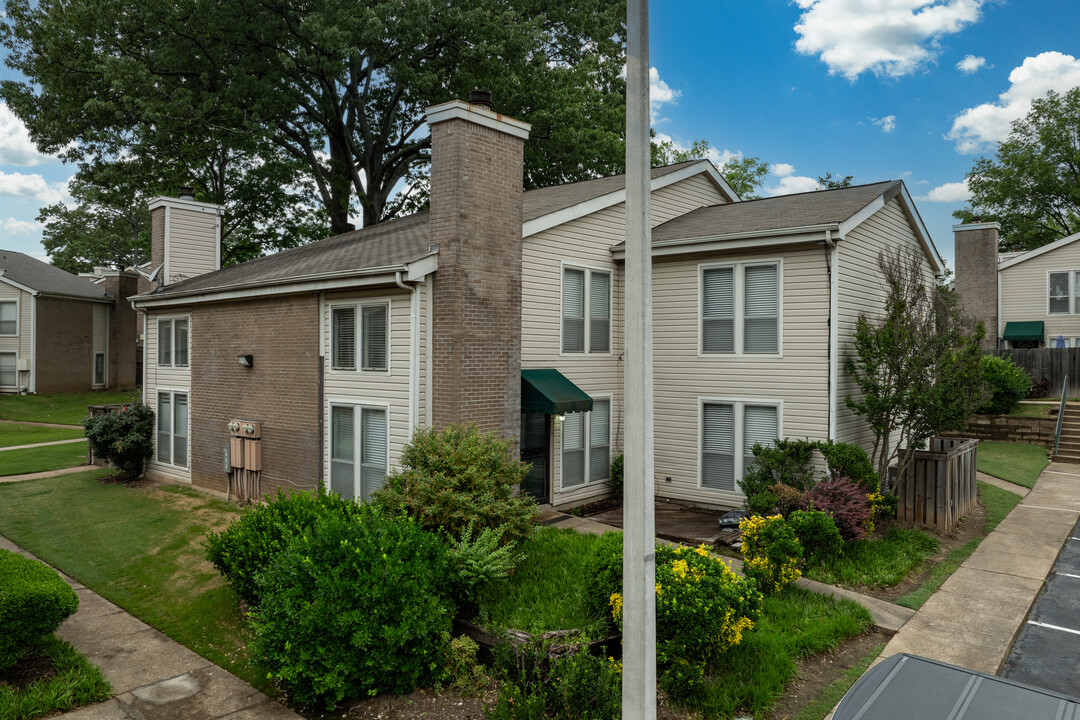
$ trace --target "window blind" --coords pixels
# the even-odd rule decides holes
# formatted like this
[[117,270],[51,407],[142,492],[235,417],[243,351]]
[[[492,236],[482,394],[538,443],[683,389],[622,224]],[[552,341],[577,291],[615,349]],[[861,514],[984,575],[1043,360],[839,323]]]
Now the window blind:
[[7,387],[14,387],[17,383],[17,362],[16,353],[12,352],[0,353],[0,386]]
[[734,464],[734,406],[729,404],[705,404],[703,408],[702,469],[701,485],[705,488],[729,491],[735,490]]
[[332,369],[343,370],[356,370],[356,320],[354,307],[336,307],[331,310],[332,318]]
[[589,336],[589,352],[604,353],[610,351],[610,274],[593,271],[590,275],[589,290],[590,319]]
[[158,320],[158,365],[172,365],[172,320]]
[[0,302],[0,335],[15,335],[17,331],[17,302]]
[[734,353],[734,343],[734,268],[710,268],[703,271],[702,342],[702,351],[706,353]]
[[593,482],[607,480],[610,474],[610,400],[594,400],[593,410],[589,413],[590,419],[589,481]]
[[387,455],[386,451],[387,441],[386,413],[383,409],[363,408],[362,413],[361,483],[361,497],[366,499],[375,491],[381,488],[385,480],[387,468]]
[[363,370],[385,371],[387,367],[387,334],[388,336],[387,305],[371,305],[362,307],[363,339]]
[[584,271],[573,269],[565,269],[563,276],[563,352],[584,352]]
[[174,322],[174,333],[175,341],[174,345],[175,365],[180,366],[186,366],[189,364],[188,357],[189,339],[188,334],[188,320],[186,319],[176,319]]
[[171,463],[171,422],[172,418],[171,399],[169,393],[158,393],[157,430],[157,456],[159,461],[165,463]]
[[562,481],[564,487],[573,487],[583,484],[585,480],[584,418],[584,413],[571,413],[566,415],[562,425]]
[[754,458],[751,448],[758,443],[764,446],[772,446],[778,436],[778,427],[777,408],[773,406],[765,406],[745,405],[744,410],[744,470]]
[[347,406],[331,406],[331,490],[344,498],[352,499],[355,495],[354,449],[355,445],[354,408]]
[[187,455],[188,399],[186,394],[177,393],[174,398],[173,445],[173,464],[183,467],[187,467],[188,461]]
[[746,266],[745,271],[745,298],[744,353],[778,353],[778,316],[779,306],[778,265],[768,265]]

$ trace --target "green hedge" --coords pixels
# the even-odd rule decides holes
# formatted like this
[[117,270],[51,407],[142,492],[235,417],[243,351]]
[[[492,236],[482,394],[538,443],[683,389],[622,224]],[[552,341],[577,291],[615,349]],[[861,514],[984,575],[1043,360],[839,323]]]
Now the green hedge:
[[0,549],[0,668],[5,668],[15,664],[31,644],[52,633],[67,618],[77,610],[79,602],[77,594],[53,569],[39,561],[29,559],[10,551]]

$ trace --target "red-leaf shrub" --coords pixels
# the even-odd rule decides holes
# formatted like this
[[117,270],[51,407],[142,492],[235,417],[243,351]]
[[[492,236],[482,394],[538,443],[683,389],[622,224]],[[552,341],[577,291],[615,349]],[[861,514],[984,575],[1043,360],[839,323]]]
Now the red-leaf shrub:
[[873,508],[865,491],[860,485],[849,478],[836,476],[831,480],[820,483],[805,493],[804,504],[831,515],[839,532],[845,541],[860,539],[865,536],[865,524],[872,518]]

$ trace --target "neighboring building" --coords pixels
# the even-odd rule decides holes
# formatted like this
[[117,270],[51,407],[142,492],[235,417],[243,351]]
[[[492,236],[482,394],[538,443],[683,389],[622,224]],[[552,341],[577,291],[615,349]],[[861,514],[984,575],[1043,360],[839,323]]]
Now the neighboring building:
[[987,325],[987,349],[1058,347],[1059,335],[1065,347],[1080,347],[1080,242],[1079,232],[1039,248],[1024,252],[998,253],[999,223],[977,223],[953,226],[956,236],[956,287],[969,312]]
[[0,249],[0,394],[19,393],[54,393],[106,389],[131,388],[135,386],[135,314],[127,298],[136,293],[136,276],[100,268],[87,277],[76,276],[21,253]]
[[[522,149],[530,127],[477,106],[454,101],[428,110],[432,131],[431,210],[218,271],[216,206],[164,198],[156,199],[152,269],[170,265],[169,252],[183,252],[194,269],[135,298],[145,314],[146,398],[158,411],[157,450],[147,467],[150,475],[242,496],[254,473],[264,494],[276,487],[312,487],[321,480],[343,495],[364,497],[381,484],[415,429],[466,421],[520,440],[521,456],[534,465],[524,489],[562,507],[607,494],[611,458],[622,450],[624,177],[618,176],[522,193]],[[906,190],[898,181],[742,203],[709,161],[694,161],[652,170],[657,493],[703,505],[729,506],[742,501],[736,485],[750,444],[787,436],[872,443],[868,428],[844,406],[843,397],[855,390],[839,369],[858,314],[881,312],[884,296],[877,254],[904,246],[920,251],[930,280],[944,268]],[[172,228],[195,226],[204,217],[203,229],[177,240]]]

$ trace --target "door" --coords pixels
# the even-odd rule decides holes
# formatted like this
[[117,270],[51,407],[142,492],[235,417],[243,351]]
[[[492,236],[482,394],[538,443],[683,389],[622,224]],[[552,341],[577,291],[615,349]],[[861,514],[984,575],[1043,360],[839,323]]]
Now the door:
[[530,495],[540,504],[550,503],[549,438],[549,415],[542,413],[521,413],[521,448],[520,453],[521,461],[532,466],[521,486],[522,491]]

